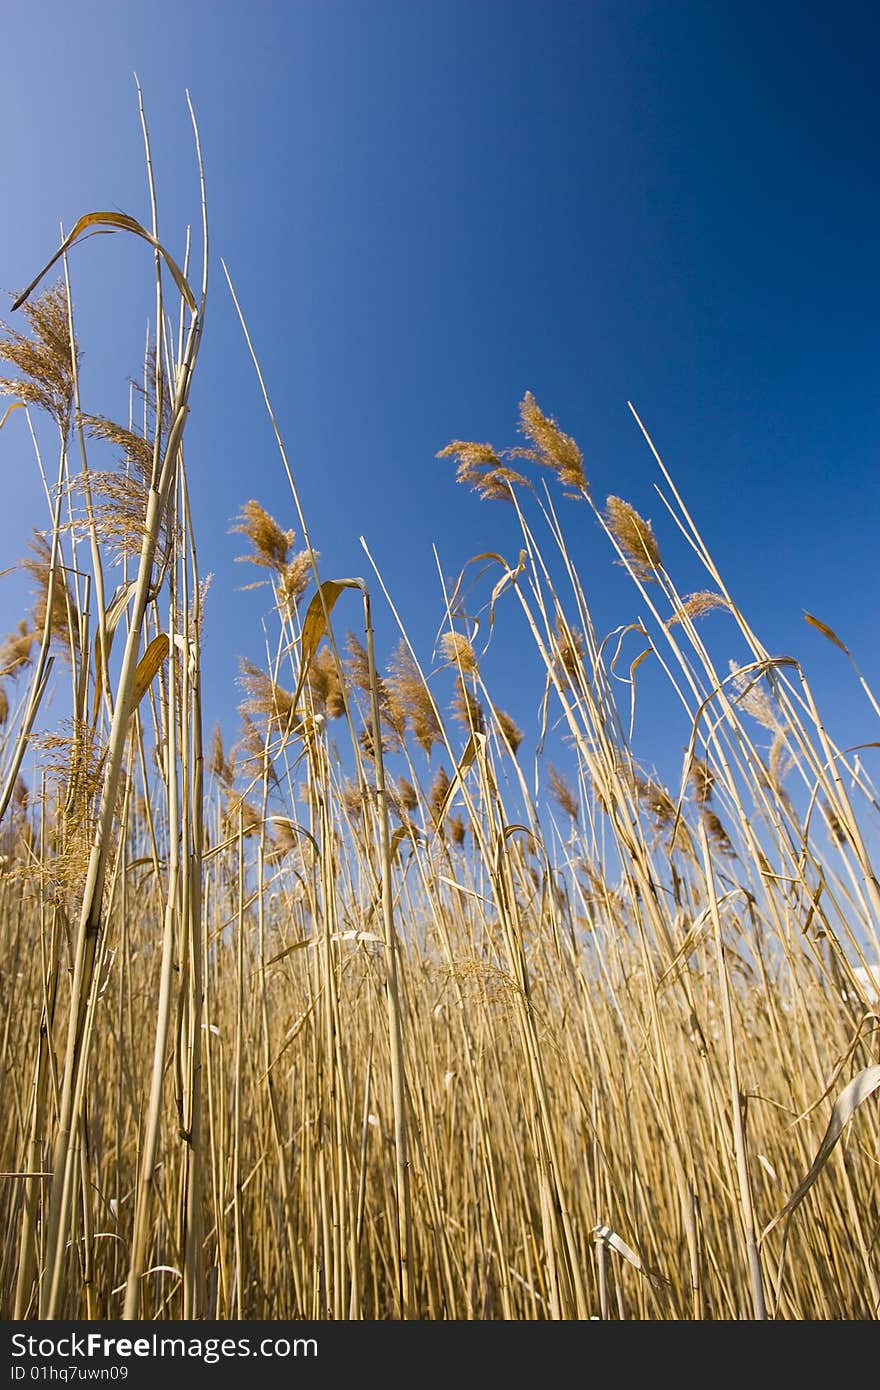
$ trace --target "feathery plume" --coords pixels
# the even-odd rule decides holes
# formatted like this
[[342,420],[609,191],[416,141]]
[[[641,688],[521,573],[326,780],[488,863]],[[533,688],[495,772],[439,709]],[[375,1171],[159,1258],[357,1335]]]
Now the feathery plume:
[[459,483],[470,485],[482,500],[500,500],[511,501],[511,487],[518,486],[530,487],[527,479],[519,473],[505,465],[490,444],[455,440],[438,452],[436,458],[454,457],[458,460],[456,478]]
[[531,442],[534,448],[510,450],[511,456],[528,458],[556,472],[560,481],[569,491],[569,495],[576,497],[589,491],[583,465],[583,456],[575,440],[562,431],[555,420],[542,412],[531,391],[527,391],[520,405],[520,430]]
[[240,828],[245,838],[258,833],[262,822],[258,811],[242,796],[236,793],[229,793],[226,800],[224,822],[224,835],[233,836],[238,834]]
[[456,631],[451,631],[444,634],[441,640],[441,647],[446,661],[451,665],[456,665],[462,672],[471,673],[477,671],[477,659],[470,642],[464,635]]
[[212,732],[208,763],[209,772],[216,777],[224,786],[230,786],[234,779],[234,766],[226,759],[220,722],[216,722]]
[[450,779],[444,767],[440,765],[430,787],[428,798],[428,807],[430,815],[430,822],[435,829],[440,830],[442,822],[444,809],[451,784]]
[[685,616],[693,619],[715,609],[729,607],[727,600],[721,595],[713,591],[696,591],[685,598],[680,607],[665,621],[665,626],[669,628],[682,621]]
[[838,845],[842,846],[849,842],[849,836],[843,824],[827,798],[823,798],[820,803],[822,812],[831,836]]
[[31,652],[37,633],[29,628],[26,620],[22,620],[16,632],[8,634],[0,647],[0,677],[16,674],[21,668],[29,663]]
[[22,309],[31,331],[30,338],[5,323],[0,323],[0,361],[12,366],[22,375],[12,378],[0,377],[0,393],[14,396],[23,402],[41,407],[55,420],[64,436],[68,433],[74,394],[74,363],[71,352],[71,339],[67,295],[64,283],[60,281],[40,296],[25,302]]
[[663,787],[651,778],[644,779],[635,774],[634,784],[637,794],[654,819],[658,830],[666,829],[675,819],[675,806],[668,794]]
[[402,776],[398,779],[397,788],[397,798],[401,806],[406,812],[410,813],[416,809],[418,805],[418,795],[412,783],[406,778]]
[[769,757],[769,769],[774,785],[778,792],[782,791],[784,780],[791,765],[791,759],[788,757],[785,732],[781,727],[775,737],[771,746]]
[[257,500],[251,499],[244,504],[231,532],[243,534],[251,543],[252,552],[235,558],[237,562],[251,563],[259,567],[270,569],[280,576],[289,562],[290,553],[294,540],[294,530],[285,531]]
[[485,733],[485,719],[482,707],[478,699],[471,689],[466,685],[461,676],[457,676],[455,682],[455,692],[452,703],[453,714],[456,719],[472,732]]
[[435,742],[441,741],[442,732],[433,701],[405,642],[402,638],[390,662],[387,686],[391,696],[396,719],[410,725],[417,741],[429,756]]
[[282,819],[274,824],[272,838],[272,850],[273,856],[279,859],[283,858],[295,848],[297,841],[297,837],[293,823],[286,818]]
[[[245,658],[240,658],[240,682],[246,693],[246,699],[241,709],[249,714],[261,716],[267,719],[270,728],[274,723],[285,729],[293,716],[293,695],[276,684],[267,673]],[[263,745],[260,739],[260,752],[262,756]]]
[[308,669],[307,684],[316,712],[330,719],[339,718],[345,714],[346,706],[344,688],[335,656],[330,647],[325,645],[312,659]]
[[548,767],[550,794],[560,809],[574,821],[578,819],[579,810],[577,798],[564,777],[551,763]]
[[510,715],[500,709],[495,711],[495,717],[503,739],[510,750],[511,754],[515,757],[523,740],[524,735]]
[[33,555],[22,561],[23,567],[37,580],[37,594],[33,612],[34,633],[41,635],[48,620],[52,637],[61,644],[66,659],[70,659],[72,641],[74,653],[79,649],[79,616],[76,604],[58,555],[55,571],[51,614],[47,614],[49,595],[51,564],[51,547],[44,534],[34,531],[30,545]]
[[729,663],[729,668],[734,677],[733,683],[738,693],[735,702],[765,728],[776,734],[781,730],[781,723],[774,707],[774,702],[763,675],[743,670],[732,658]]
[[579,686],[582,682],[585,651],[584,639],[578,628],[568,624],[560,612],[557,612],[555,620],[555,634],[552,640],[555,671],[562,684]]
[[645,582],[656,580],[655,571],[662,567],[662,560],[650,521],[642,518],[628,502],[616,496],[609,496],[606,501],[605,520],[609,530],[626,557],[637,576]]
[[722,823],[716,813],[708,806],[704,805],[701,810],[701,816],[709,839],[720,852],[729,857],[736,857],[732,843]]
[[[383,736],[383,750],[399,751],[406,728],[406,715],[398,699],[390,688],[388,682],[377,674],[377,679],[380,715],[387,732]],[[345,668],[348,684],[369,698],[371,691],[370,666],[366,650],[354,632],[348,632],[346,639],[347,654]]]
[[296,553],[282,568],[278,574],[276,589],[278,600],[278,607],[283,617],[289,619],[299,607],[304,594],[308,587],[313,574],[313,561],[319,558],[318,552],[310,553],[307,549]]
[[466,834],[466,825],[464,819],[457,814],[449,818],[448,822],[448,826],[451,839],[454,845],[459,846],[463,845]]
[[689,780],[694,792],[695,799],[699,805],[704,805],[712,800],[714,781],[714,774],[707,761],[694,756],[692,760],[689,776]]

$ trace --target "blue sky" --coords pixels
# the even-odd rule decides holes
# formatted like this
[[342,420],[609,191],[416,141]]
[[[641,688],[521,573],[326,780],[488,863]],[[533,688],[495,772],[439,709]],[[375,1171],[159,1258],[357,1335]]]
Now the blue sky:
[[[481,549],[518,550],[511,510],[479,503],[433,455],[453,436],[513,444],[517,404],[526,389],[580,442],[596,497],[618,493],[654,519],[667,565],[685,588],[702,587],[651,489],[657,472],[625,405],[633,399],[692,509],[730,587],[770,649],[801,656],[841,743],[873,740],[877,728],[842,656],[802,622],[806,608],[833,625],[877,683],[877,325],[876,6],[865,4],[469,0],[115,4],[81,2],[9,7],[2,20],[5,212],[0,247],[0,291],[22,287],[82,211],[116,207],[147,220],[148,208],[132,70],[140,76],[152,133],[163,238],[180,254],[186,222],[198,220],[196,175],[184,89],[192,91],[207,165],[213,284],[186,445],[203,569],[214,571],[206,653],[207,717],[229,716],[238,653],[259,656],[262,594],[237,590],[250,576],[231,562],[242,546],[228,529],[242,502],[254,495],[289,526],[293,509],[218,263],[225,257],[245,306],[326,575],[364,571],[358,536],[364,533],[426,662],[442,611],[431,543],[450,574]],[[125,418],[127,374],[136,371],[152,302],[150,254],[122,238],[96,238],[72,256],[87,409]],[[11,421],[0,438],[7,482],[0,524],[0,569],[15,562],[44,511],[24,429]],[[639,609],[586,510],[569,508],[567,523],[601,632],[631,620]],[[489,673],[499,703],[533,726],[536,689],[522,678],[513,623]],[[0,625],[10,628],[19,617],[25,581],[0,580]],[[663,704],[639,714],[647,749],[662,735]],[[389,648],[393,629],[380,617],[380,640]]]

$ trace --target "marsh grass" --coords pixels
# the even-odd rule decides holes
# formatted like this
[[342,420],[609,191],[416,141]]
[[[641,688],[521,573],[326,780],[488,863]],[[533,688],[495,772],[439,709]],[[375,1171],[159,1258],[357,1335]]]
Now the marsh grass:
[[[868,847],[878,801],[864,764],[832,742],[799,663],[767,652],[734,599],[637,415],[660,476],[651,523],[623,498],[593,501],[578,444],[526,394],[515,448],[455,441],[440,452],[485,502],[512,505],[521,534],[517,557],[484,556],[438,595],[436,652],[418,653],[365,543],[365,579],[324,577],[276,424],[294,525],[246,499],[234,526],[271,597],[265,661],[244,665],[239,741],[218,730],[203,748],[199,653],[204,605],[182,443],[208,288],[191,291],[189,236],[179,265],[158,242],[146,122],[153,230],[113,214],[81,221],[139,235],[156,257],[156,314],[143,374],[143,419],[118,422],[82,409],[66,242],[58,287],[31,286],[24,329],[8,330],[0,350],[46,486],[50,520],[29,560],[37,599],[2,647],[2,870],[0,880],[2,1310],[5,1316],[92,1318],[865,1318],[880,1311],[876,962],[880,897]],[[594,517],[596,546],[632,580],[632,617],[623,634],[600,635],[564,530],[570,507]],[[524,733],[496,702],[482,635],[502,609],[545,688],[537,727]],[[676,783],[666,787],[635,750],[635,699],[648,663],[674,694],[687,742]],[[681,595],[668,564],[682,548],[706,570],[705,589]],[[399,632],[384,662],[376,658],[371,605],[382,600]],[[50,680],[64,691],[70,714],[53,730],[38,723]]]

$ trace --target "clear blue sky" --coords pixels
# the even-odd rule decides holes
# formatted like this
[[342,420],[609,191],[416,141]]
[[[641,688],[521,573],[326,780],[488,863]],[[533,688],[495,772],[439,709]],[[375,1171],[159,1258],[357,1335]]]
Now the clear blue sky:
[[[285,483],[217,262],[226,258],[250,321],[327,575],[364,571],[357,535],[365,533],[426,659],[442,611],[430,543],[438,543],[448,573],[479,549],[517,550],[510,509],[478,503],[433,456],[453,436],[513,443],[517,403],[526,389],[581,443],[596,496],[618,493],[654,519],[670,571],[701,588],[652,493],[655,469],[624,404],[634,400],[698,519],[732,590],[771,649],[801,655],[843,743],[876,739],[876,727],[842,657],[802,622],[805,607],[835,627],[876,680],[878,603],[877,84],[880,13],[876,5],[652,0],[508,0],[289,0],[285,3],[52,3],[7,7],[3,16],[4,212],[0,251],[0,290],[21,288],[81,212],[110,206],[149,218],[132,70],[141,77],[154,144],[162,234],[179,253],[187,220],[197,221],[196,177],[183,89],[191,89],[204,142],[213,244],[212,295],[187,440],[203,568],[216,574],[208,616],[208,718],[228,711],[237,653],[259,654],[260,594],[236,592],[249,575],[230,562],[242,547],[227,527],[250,495],[293,524]],[[90,410],[125,417],[127,373],[136,371],[151,301],[149,254],[119,237],[88,242],[72,256]],[[29,527],[45,520],[24,430],[11,422],[0,438],[6,482],[0,525],[0,569],[20,557]],[[630,620],[638,609],[584,508],[568,517],[601,631]],[[515,646],[507,645],[493,673],[498,702],[531,724],[535,691],[518,684]],[[15,578],[0,580],[0,620],[5,631],[18,618],[22,592]]]

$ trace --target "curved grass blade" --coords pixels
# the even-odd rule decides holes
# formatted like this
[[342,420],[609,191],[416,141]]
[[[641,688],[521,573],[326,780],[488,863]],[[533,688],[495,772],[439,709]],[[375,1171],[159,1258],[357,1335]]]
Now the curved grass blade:
[[21,307],[42,279],[72,245],[87,233],[92,235],[96,232],[111,233],[117,230],[129,231],[147,241],[162,257],[180,293],[193,313],[197,310],[195,297],[184,275],[168,251],[134,218],[126,214],[109,211],[96,211],[84,215],[79,219],[58,250],[11,306],[14,311]]
[[763,1231],[762,1240],[771,1232],[780,1221],[793,1213],[815,1183],[847,1124],[861,1104],[880,1088],[880,1064],[860,1071],[840,1094],[835,1102],[828,1126],[813,1163],[804,1178],[789,1198],[785,1206]]

